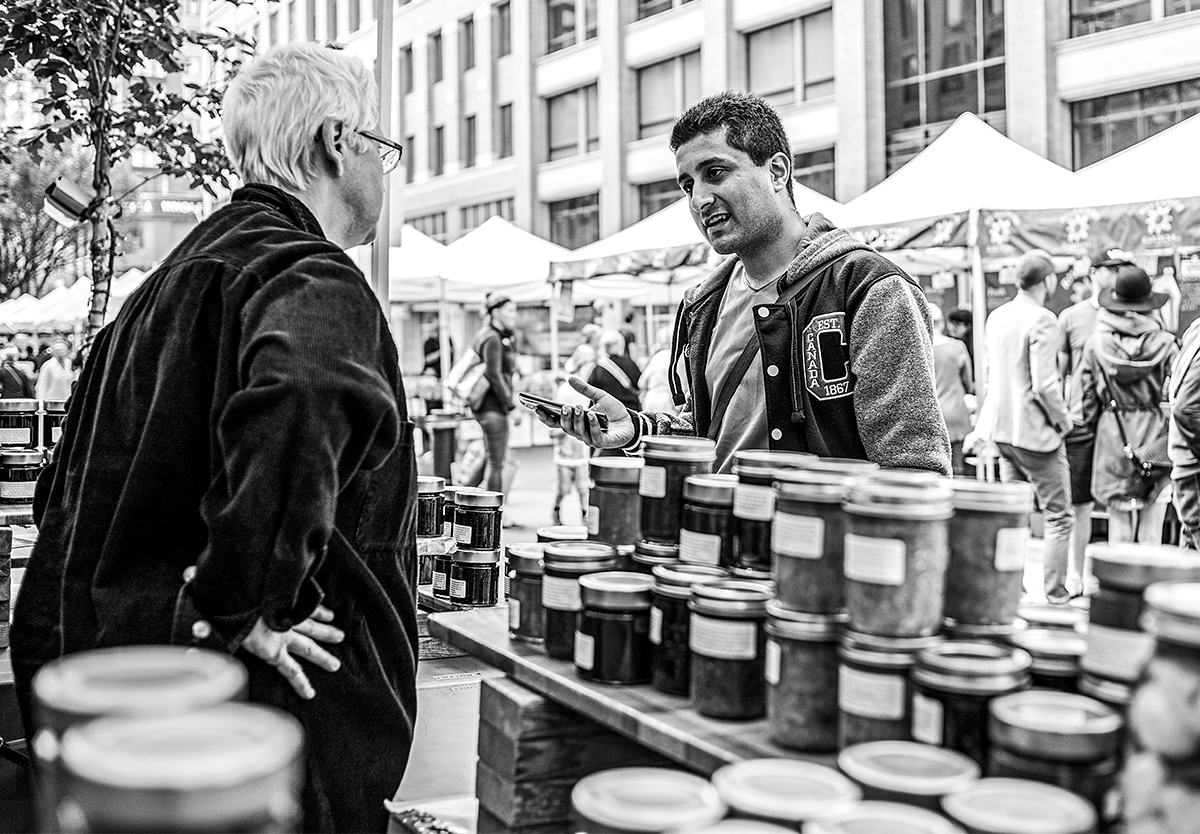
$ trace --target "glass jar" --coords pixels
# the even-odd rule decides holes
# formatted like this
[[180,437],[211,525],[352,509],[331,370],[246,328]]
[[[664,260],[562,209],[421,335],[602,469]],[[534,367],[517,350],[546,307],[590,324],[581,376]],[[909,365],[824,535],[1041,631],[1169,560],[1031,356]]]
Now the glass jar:
[[581,608],[579,578],[587,574],[615,570],[618,558],[615,549],[610,545],[597,542],[579,541],[544,543],[543,558],[542,603],[544,611],[544,645],[548,656],[562,660],[573,661],[575,636],[577,629],[577,615]]
[[454,538],[454,519],[456,508],[455,496],[460,487],[452,485],[445,485],[443,495],[443,525],[442,536],[448,538]]
[[1189,785],[1193,793],[1200,782],[1200,750],[1196,740],[1197,694],[1200,689],[1200,582],[1164,582],[1151,585],[1145,592],[1146,612],[1142,622],[1155,640],[1155,649],[1133,696],[1129,711],[1130,731],[1139,748],[1171,761],[1173,776]]
[[1087,642],[1085,637],[1073,631],[1041,628],[1024,630],[1013,635],[1010,639],[1013,645],[1029,653],[1032,659],[1031,676],[1033,687],[1076,693],[1081,659],[1086,650]]
[[452,569],[452,558],[450,554],[444,555],[434,555],[432,565],[432,585],[431,592],[434,597],[445,599],[450,599],[450,576]]
[[719,795],[737,817],[769,821],[792,831],[807,820],[820,819],[853,809],[861,801],[861,792],[852,782],[831,768],[812,763],[787,759],[751,759],[724,766],[713,773],[711,780]]
[[891,834],[964,834],[963,830],[940,815],[929,810],[898,803],[877,801],[864,801],[853,809],[840,814],[806,823],[802,834],[877,834],[882,831]]
[[650,767],[632,767],[606,770],[584,777],[577,782],[571,792],[572,816],[571,825],[563,829],[589,834],[629,832],[659,832],[701,829],[725,817],[726,807],[719,797],[716,789],[707,779],[680,770]]
[[811,615],[789,611],[775,599],[767,603],[765,678],[767,689],[766,709],[770,738],[782,746],[797,750],[818,752],[838,750],[838,643],[844,616]]
[[945,616],[956,624],[1007,625],[1015,618],[1022,590],[1027,545],[1030,537],[1029,518],[1033,508],[1033,492],[1028,483],[993,483],[964,479],[949,480],[953,494],[954,515],[949,521],[949,558],[945,583]]
[[845,514],[841,506],[850,477],[842,473],[805,468],[777,473],[776,489],[778,493],[772,531],[772,563],[780,601],[789,609],[816,614],[831,614],[845,609],[843,553],[845,535]]
[[678,544],[666,544],[643,541],[635,542],[632,558],[632,570],[650,575],[654,568],[661,565],[674,565],[680,562]]
[[682,523],[684,481],[688,476],[711,473],[716,455],[714,442],[705,438],[665,436],[654,436],[643,439],[644,466],[641,471],[639,485],[641,530],[639,538],[646,541],[677,544]]
[[860,787],[865,799],[898,802],[939,812],[942,797],[975,784],[981,776],[980,765],[961,753],[909,741],[881,741],[852,746],[842,751],[838,758],[838,768]]
[[986,764],[988,749],[988,710],[993,698],[1029,688],[1031,659],[1025,651],[982,642],[951,641],[926,648],[919,653],[913,670],[912,737],[915,741],[956,750],[968,756],[982,766]]
[[23,449],[37,446],[38,401],[34,399],[0,399],[0,448]]
[[1025,604],[1018,606],[1017,617],[1026,622],[1028,629],[1051,629],[1083,633],[1086,629],[1088,612],[1070,605],[1046,604]]
[[870,480],[879,485],[886,485],[913,488],[925,488],[943,485],[946,478],[939,474],[929,470],[898,468],[879,468],[866,475]]
[[1117,755],[1094,763],[1064,763],[1013,753],[993,743],[989,754],[988,777],[1025,779],[1059,787],[1088,801],[1103,824],[1103,831],[1115,831],[1121,815],[1122,800],[1119,782],[1122,761]]
[[909,638],[890,638],[845,631],[842,636],[839,651],[838,703],[840,716],[839,727],[839,747],[844,748],[867,742],[898,740],[908,741],[911,737],[911,709],[912,693],[910,674],[918,651],[941,642],[939,637]]
[[500,551],[459,550],[451,555],[451,569],[449,578],[450,600],[461,605],[480,606],[492,606],[498,603],[500,564]]
[[32,503],[38,478],[43,468],[43,454],[39,451],[26,451],[7,449],[0,452],[0,504],[17,505],[27,505]]
[[569,541],[583,541],[588,539],[588,534],[586,526],[576,525],[551,525],[539,528],[535,531],[536,541],[542,543]]
[[731,556],[735,567],[766,572],[771,571],[771,555],[772,523],[775,513],[775,491],[773,486],[774,476],[777,471],[797,468],[816,456],[810,454],[759,450],[742,450],[734,453],[732,471],[738,482],[733,508],[734,526]]
[[1064,789],[1024,779],[986,778],[963,790],[945,797],[942,810],[952,820],[962,825],[975,834],[1011,834],[1036,830],[1040,834],[1084,834],[1095,831],[1096,814],[1088,802]]
[[850,627],[853,631],[900,637],[925,636],[935,633],[942,624],[944,580],[949,554],[947,521],[952,514],[950,490],[942,486],[908,487],[860,481],[849,486],[843,507],[847,514],[844,559],[846,602]]
[[64,400],[42,400],[41,425],[38,435],[40,445],[47,448],[51,448],[56,445],[61,436],[63,423],[66,417],[68,403]]
[[501,544],[503,493],[460,486],[455,495],[454,537],[459,547],[468,549],[489,551],[499,549]]
[[585,680],[614,684],[632,684],[649,682],[651,678],[651,646],[649,638],[652,578],[640,573],[610,571],[583,576],[579,579],[581,602],[579,625],[574,644],[574,662],[579,676]]
[[445,481],[442,477],[430,476],[418,476],[417,529],[417,536],[429,538],[442,536],[444,510],[444,495]]
[[543,545],[530,543],[512,544],[505,549],[509,568],[505,593],[508,603],[509,632],[512,639],[520,641],[539,644],[543,642],[544,628],[544,616],[542,607],[543,555]]
[[690,690],[694,708],[702,715],[713,718],[738,719],[761,718],[765,713],[765,634],[766,604],[773,596],[773,588],[767,583],[730,579],[693,586],[690,602],[689,648],[691,653]]
[[637,540],[640,530],[640,498],[638,491],[641,473],[644,463],[643,459],[612,456],[597,456],[589,460],[590,485],[586,513],[588,538],[616,545],[631,545]]
[[683,489],[683,510],[679,535],[679,559],[685,563],[713,565],[727,568],[732,565],[734,491],[738,481],[733,475],[700,475],[686,477]]
[[697,583],[713,582],[727,578],[727,571],[715,566],[674,563],[669,565],[660,565],[653,568],[652,606],[650,610],[650,641],[652,645],[652,684],[657,690],[676,695],[688,696],[690,680],[690,651],[689,647],[690,617],[688,606],[692,586]]

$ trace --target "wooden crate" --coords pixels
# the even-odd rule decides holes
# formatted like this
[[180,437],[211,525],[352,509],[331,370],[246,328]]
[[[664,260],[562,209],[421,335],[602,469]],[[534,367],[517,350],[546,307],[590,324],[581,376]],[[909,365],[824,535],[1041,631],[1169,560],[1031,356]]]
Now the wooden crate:
[[611,732],[604,731],[536,738],[512,737],[490,724],[481,721],[479,726],[478,745],[479,761],[504,779],[514,782],[542,781],[557,778],[578,778],[598,771],[619,767],[650,766],[673,767],[671,762],[637,744]]
[[515,782],[504,778],[482,763],[476,765],[476,794],[481,808],[509,828],[522,829],[532,826],[561,825],[569,820],[571,807],[570,796],[577,778],[544,779],[539,781]]

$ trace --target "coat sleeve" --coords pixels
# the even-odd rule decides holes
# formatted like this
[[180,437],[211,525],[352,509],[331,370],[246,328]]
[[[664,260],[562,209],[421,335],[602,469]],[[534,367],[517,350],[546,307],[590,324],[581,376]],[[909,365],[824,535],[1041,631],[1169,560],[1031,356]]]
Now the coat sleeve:
[[1031,328],[1029,339],[1029,359],[1032,394],[1050,423],[1061,435],[1071,427],[1071,419],[1064,399],[1062,378],[1059,372],[1059,355],[1062,339],[1057,320],[1048,313]]
[[512,395],[512,382],[511,378],[506,379],[503,370],[503,356],[505,347],[498,333],[492,331],[482,341],[480,347],[480,354],[485,367],[485,375],[489,382],[491,391],[497,398],[503,410],[507,412],[513,410]]
[[1200,454],[1200,361],[1193,361],[1185,367],[1176,368],[1175,371],[1181,375],[1181,379],[1173,381],[1172,386],[1176,391],[1172,401],[1172,419],[1175,423],[1183,440],[1194,453]]
[[1079,389],[1078,398],[1080,405],[1079,423],[1092,433],[1096,430],[1100,414],[1103,410],[1101,397],[1102,393],[1098,387],[1100,380],[1095,368],[1096,358],[1092,343],[1090,340],[1085,346],[1082,353],[1078,370]]

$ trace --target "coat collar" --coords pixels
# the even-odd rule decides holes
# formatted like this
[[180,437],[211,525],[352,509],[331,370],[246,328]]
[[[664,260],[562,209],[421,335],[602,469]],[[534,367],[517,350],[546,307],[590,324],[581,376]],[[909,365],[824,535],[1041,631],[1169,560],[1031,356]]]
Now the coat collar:
[[326,237],[317,219],[307,207],[299,200],[278,187],[259,183],[245,185],[233,193],[231,202],[255,202],[278,212],[305,231],[322,237]]

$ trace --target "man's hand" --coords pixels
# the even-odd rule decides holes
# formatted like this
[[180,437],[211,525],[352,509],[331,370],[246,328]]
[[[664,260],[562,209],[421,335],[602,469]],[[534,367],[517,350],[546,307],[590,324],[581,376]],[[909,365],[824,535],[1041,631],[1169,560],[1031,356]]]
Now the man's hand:
[[[591,402],[591,409],[580,405],[564,405],[559,413],[540,407],[534,412],[542,423],[552,428],[557,428],[595,448],[603,449],[625,447],[635,438],[635,427],[628,411],[615,397],[586,383],[578,377],[571,375],[568,379],[571,386]],[[603,413],[608,419],[608,430],[600,430],[596,413]]]
[[342,663],[315,641],[332,644],[342,643],[345,636],[343,631],[332,625],[333,612],[319,605],[310,618],[298,624],[288,631],[280,632],[270,629],[260,617],[240,646],[273,667],[286,679],[301,698],[312,699],[316,694],[307,676],[296,658],[302,658],[329,672],[336,672]]

